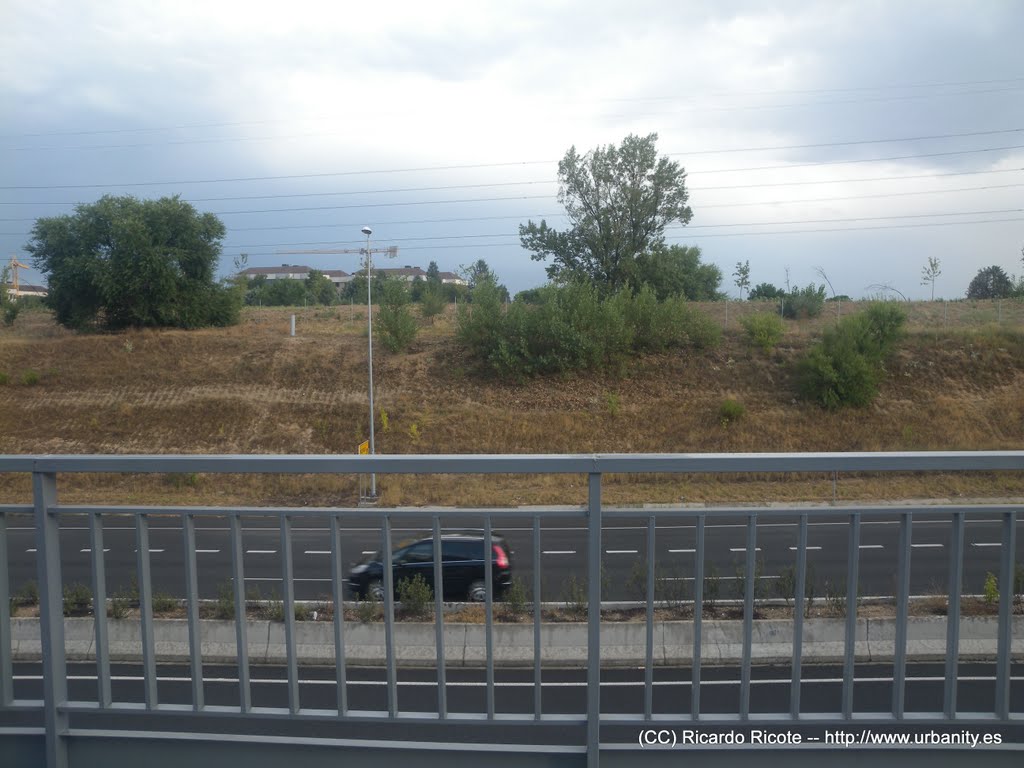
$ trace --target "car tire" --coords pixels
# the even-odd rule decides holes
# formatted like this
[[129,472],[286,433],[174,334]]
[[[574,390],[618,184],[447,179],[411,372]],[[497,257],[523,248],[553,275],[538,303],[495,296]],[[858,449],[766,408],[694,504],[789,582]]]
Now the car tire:
[[486,583],[482,580],[477,580],[470,584],[467,591],[467,601],[480,603],[486,601]]

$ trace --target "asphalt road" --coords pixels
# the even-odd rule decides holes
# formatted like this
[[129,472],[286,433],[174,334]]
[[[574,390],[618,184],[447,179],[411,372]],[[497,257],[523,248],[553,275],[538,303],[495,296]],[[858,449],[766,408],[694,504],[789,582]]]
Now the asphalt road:
[[[340,723],[332,720],[301,723],[302,735],[340,738],[442,739],[445,732],[430,724],[396,723]],[[605,716],[642,714],[644,670],[630,668],[602,669],[601,712]],[[542,711],[546,714],[579,714],[586,705],[585,669],[546,668],[543,675]],[[838,665],[803,665],[800,710],[806,716],[840,710],[842,670]],[[791,670],[787,665],[753,667],[750,702],[752,713],[788,713]],[[857,665],[854,689],[854,710],[865,713],[890,711],[892,691],[892,665],[881,664]],[[906,712],[933,712],[941,707],[944,680],[942,664],[914,663],[907,665]],[[702,714],[736,713],[739,703],[739,667],[702,667]],[[959,668],[958,699],[960,712],[993,711],[995,668],[991,663],[962,663]],[[690,668],[655,668],[653,710],[657,714],[686,716],[690,711]],[[385,713],[388,703],[384,669],[349,667],[347,688],[350,710]],[[531,669],[496,669],[495,703],[497,713],[533,713],[533,673]],[[481,669],[448,669],[446,691],[449,712],[486,712],[485,672]],[[398,669],[399,712],[437,712],[436,672],[431,669]],[[463,728],[456,739],[572,743],[581,737],[572,727],[536,729],[496,724],[489,736],[474,728]],[[334,709],[337,701],[333,667],[304,666],[299,669],[301,707],[305,709]],[[288,707],[285,669],[277,666],[255,666],[251,668],[253,705],[260,707]],[[204,666],[204,694],[208,705],[238,706],[237,669],[228,665]],[[158,666],[158,695],[161,703],[191,704],[191,679],[188,667],[177,665]],[[141,666],[116,664],[112,666],[114,702],[144,702]],[[90,664],[70,664],[69,695],[73,701],[96,701],[95,666]],[[40,664],[18,663],[15,667],[15,698],[40,699],[42,692]],[[1024,742],[1024,723],[1005,729],[989,725],[953,723],[952,730],[1000,734],[1004,741]],[[1024,712],[1024,663],[1011,668],[1011,712]],[[635,740],[640,726],[604,725],[601,741]],[[798,730],[808,736],[822,737],[826,727],[781,722],[756,726],[776,730]],[[235,720],[231,726],[266,733],[275,727],[273,720]],[[908,722],[889,727],[889,732],[914,732],[928,728]],[[127,714],[105,714],[109,725],[124,727]],[[154,727],[173,727],[173,718]],[[665,727],[685,727],[683,720]],[[832,723],[828,729],[842,728],[842,723]],[[212,718],[203,727],[215,728]]]
[[[569,576],[586,579],[586,529],[583,520],[550,518],[543,521],[541,539],[542,601],[562,601]],[[637,600],[640,594],[630,584],[632,573],[646,560],[646,523],[638,519],[617,519],[607,512],[602,533],[605,600]],[[330,539],[326,520],[299,515],[293,518],[292,541],[296,598],[315,599],[330,595]],[[918,595],[947,593],[950,533],[949,515],[932,514],[913,522],[910,593]],[[898,551],[899,518],[894,514],[862,518],[860,550],[860,595],[893,595]],[[258,587],[264,597],[281,592],[280,534],[276,520],[249,516],[243,519],[244,570],[247,587]],[[826,581],[841,589],[846,579],[849,524],[845,517],[810,518],[807,561],[814,574],[816,595],[823,595]],[[706,526],[706,562],[718,571],[722,598],[732,597],[737,571],[745,559],[747,526],[745,516],[709,514]],[[179,518],[152,516],[150,528],[150,553],[154,589],[175,596],[184,595],[183,537]],[[663,518],[657,523],[655,557],[660,577],[681,584],[688,591],[692,585],[696,522],[691,518]],[[230,549],[228,525],[224,517],[197,518],[196,541],[201,598],[215,598],[223,584],[230,584]],[[998,572],[1001,550],[1001,523],[993,515],[967,521],[964,566],[964,593],[980,594],[987,572]],[[759,517],[756,538],[756,556],[770,595],[772,582],[796,559],[798,517]],[[109,594],[129,585],[136,568],[135,531],[131,518],[110,515],[105,521],[105,559]],[[61,537],[64,582],[90,583],[90,543],[86,519],[69,517],[63,521]],[[8,532],[8,561],[13,589],[36,577],[35,538],[30,518],[10,517]],[[346,568],[381,548],[379,513],[369,509],[363,517],[342,519],[341,549]],[[513,571],[528,585],[532,582],[533,560],[532,519],[526,516],[494,522],[495,531],[504,534],[513,550]],[[428,534],[432,522],[426,516],[421,520],[404,518],[393,523],[393,545]],[[1019,519],[1014,561],[1024,563],[1024,519]],[[455,530],[482,529],[483,519],[462,520]]]

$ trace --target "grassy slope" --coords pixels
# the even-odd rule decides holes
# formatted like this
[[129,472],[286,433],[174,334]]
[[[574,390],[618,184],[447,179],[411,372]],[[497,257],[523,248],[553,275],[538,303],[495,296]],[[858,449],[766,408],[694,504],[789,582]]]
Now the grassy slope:
[[[1024,448],[1024,306],[1005,303],[1002,326],[985,325],[999,311],[992,305],[952,304],[945,325],[942,304],[912,304],[910,334],[892,362],[880,397],[870,408],[829,413],[795,399],[793,364],[831,316],[811,322],[787,322],[787,336],[769,357],[748,347],[736,323],[736,312],[756,309],[733,304],[722,347],[710,352],[669,354],[635,361],[623,376],[583,376],[508,384],[477,374],[454,342],[449,319],[423,329],[409,354],[394,356],[375,348],[376,400],[388,416],[388,429],[377,423],[377,451],[389,453],[521,453],[1011,449]],[[54,327],[45,313],[24,314],[12,329],[0,329],[0,369],[11,381],[0,389],[0,453],[352,453],[367,432],[365,315],[345,307],[340,310],[298,310],[298,338],[287,337],[289,310],[251,310],[237,328],[196,331],[144,331],[110,335],[74,335]],[[63,499],[100,499],[114,483],[122,500],[163,501],[349,503],[355,495],[354,478],[265,478],[249,484],[230,478],[70,478],[61,484]],[[530,478],[388,478],[381,483],[386,503],[580,503],[584,496],[582,478]],[[608,478],[608,501],[819,499],[832,497],[829,478],[659,478]],[[841,477],[840,498],[1024,495],[1024,477],[976,475],[940,478]],[[724,428],[717,408],[727,396],[742,401],[747,411],[742,421]],[[26,478],[0,478],[0,498],[29,498]],[[42,378],[34,387],[22,384],[23,373],[32,370]],[[724,304],[706,307],[724,324]]]

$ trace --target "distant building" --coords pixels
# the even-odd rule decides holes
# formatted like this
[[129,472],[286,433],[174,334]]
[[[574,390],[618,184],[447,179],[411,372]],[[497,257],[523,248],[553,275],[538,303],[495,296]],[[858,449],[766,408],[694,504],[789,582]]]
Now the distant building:
[[440,272],[439,276],[443,284],[451,284],[455,285],[468,286],[468,281],[456,274],[451,272]]
[[9,296],[13,298],[22,297],[35,297],[42,298],[48,296],[48,289],[44,286],[20,283],[17,291],[15,291],[12,285],[6,283],[3,287],[7,292]]
[[[305,280],[313,269],[307,266],[283,264],[277,267],[250,267],[240,271],[239,275],[250,279],[261,276],[268,280],[286,279]],[[338,288],[352,280],[352,275],[340,270],[323,269],[318,271],[325,275]]]
[[382,268],[373,270],[375,274],[379,274],[389,278],[400,279],[408,282],[412,282],[418,277],[423,280],[427,280],[427,274],[422,268],[407,266],[400,268]]

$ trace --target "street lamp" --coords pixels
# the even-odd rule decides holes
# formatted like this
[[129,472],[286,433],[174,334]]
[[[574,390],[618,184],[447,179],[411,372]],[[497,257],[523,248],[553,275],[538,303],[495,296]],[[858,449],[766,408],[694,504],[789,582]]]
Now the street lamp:
[[[369,447],[371,456],[375,454],[374,425],[375,416],[374,411],[373,365],[372,301],[372,291],[371,258],[370,237],[373,230],[368,226],[363,226],[360,231],[367,237],[366,253],[367,275],[367,305],[368,327],[368,358],[369,380],[369,420],[370,432]],[[376,477],[374,471],[371,475],[371,481],[370,498],[376,498]]]

